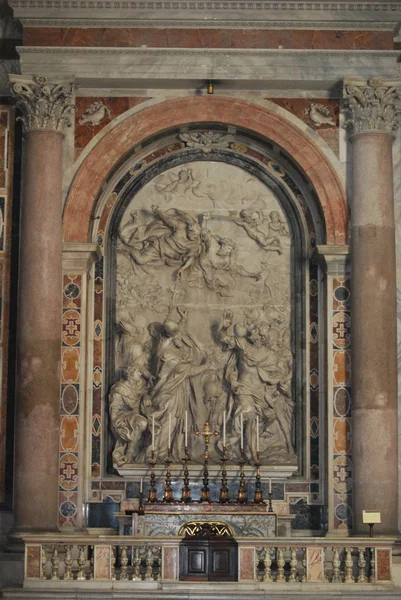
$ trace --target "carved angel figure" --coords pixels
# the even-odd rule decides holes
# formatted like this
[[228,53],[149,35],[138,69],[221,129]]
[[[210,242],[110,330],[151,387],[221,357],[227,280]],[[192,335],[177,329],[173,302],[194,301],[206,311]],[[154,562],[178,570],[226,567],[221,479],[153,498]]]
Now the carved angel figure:
[[[259,211],[255,211],[248,209],[242,209],[239,214],[239,219],[234,217],[234,222],[245,230],[248,236],[257,243],[260,248],[267,252],[274,251],[282,255],[282,250],[281,243],[278,237],[271,237],[271,235],[265,233],[260,227],[263,222],[263,217]],[[236,215],[232,212],[232,216]]]

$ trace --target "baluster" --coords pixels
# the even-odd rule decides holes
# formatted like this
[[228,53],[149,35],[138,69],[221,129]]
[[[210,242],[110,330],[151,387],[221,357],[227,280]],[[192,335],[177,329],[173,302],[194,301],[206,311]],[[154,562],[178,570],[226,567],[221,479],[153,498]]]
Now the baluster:
[[83,545],[78,545],[78,556],[77,561],[78,567],[77,580],[82,581],[86,580],[85,567],[86,563],[85,552],[85,546]]
[[146,564],[145,577],[145,581],[154,581],[153,574],[153,555],[151,547],[148,547],[146,551]]
[[116,547],[114,546],[113,545],[111,549],[112,551],[111,572],[111,577],[114,582],[116,579],[115,565],[116,561]]
[[277,573],[277,577],[276,581],[279,582],[284,582],[286,581],[284,573],[285,561],[284,556],[284,552],[282,548],[278,548],[277,551],[277,564],[278,568]]
[[52,572],[51,579],[54,580],[58,580],[59,578],[58,572],[59,568],[58,548],[55,544],[51,546],[52,550],[52,558],[51,556]]
[[357,582],[360,583],[364,583],[367,581],[365,573],[366,562],[365,555],[365,549],[363,548],[359,548],[358,551],[358,562],[359,574],[357,578]]
[[43,579],[47,579],[46,567],[47,561],[47,546],[43,545],[42,544],[41,553],[41,578]]
[[271,557],[270,551],[271,552],[270,548],[265,547],[267,548],[264,548],[264,560],[263,558],[264,569],[263,582],[265,583],[269,583],[273,581],[272,577],[271,576],[271,566],[272,562]]
[[340,568],[341,565],[339,553],[339,548],[335,547],[333,549],[332,547],[333,554],[333,558],[332,562],[333,568],[333,572],[332,583],[341,583]]
[[304,546],[302,549],[303,556],[302,557],[302,566],[303,570],[302,571],[301,582],[303,583],[307,582],[307,554],[306,549]]
[[65,554],[64,563],[65,565],[64,580],[69,580],[73,579],[72,570],[72,555],[71,553],[72,549],[72,545],[65,545]]
[[353,572],[352,548],[346,548],[345,570],[345,578],[344,582],[347,583],[354,583]]
[[296,582],[297,580],[297,550],[296,548],[290,548],[291,555],[290,564],[290,574],[289,581],[292,582]]
[[123,545],[125,546],[120,546],[121,552],[120,565],[121,563],[120,576],[120,581],[124,581],[128,580],[127,565],[128,565],[127,546]]
[[370,573],[369,582],[371,583],[375,583],[376,581],[376,568],[375,570],[376,564],[375,559],[376,555],[375,552],[375,548],[371,548],[370,551],[370,558],[371,556],[370,563]]
[[139,548],[140,547],[136,546],[134,551],[133,564],[133,571],[132,580],[135,581],[142,581],[142,579],[140,573],[141,559],[140,555]]

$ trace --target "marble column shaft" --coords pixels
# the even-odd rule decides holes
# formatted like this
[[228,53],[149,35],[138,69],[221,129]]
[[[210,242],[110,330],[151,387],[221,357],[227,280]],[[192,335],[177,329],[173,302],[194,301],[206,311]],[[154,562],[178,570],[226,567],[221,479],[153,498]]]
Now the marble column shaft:
[[21,85],[17,82],[13,87],[17,97],[17,106],[22,112],[25,129],[23,188],[21,211],[17,343],[17,399],[15,429],[15,478],[14,500],[15,532],[57,530],[60,409],[60,378],[62,291],[62,205],[61,194],[62,172],[62,121],[57,119],[70,96],[58,86],[51,86],[43,79]]
[[[396,123],[395,118],[386,123],[378,116],[377,109],[380,104],[380,94],[375,94],[381,82],[376,80],[362,89],[371,97],[365,106],[362,101],[362,114],[354,111],[354,134],[352,139],[351,263],[352,323],[352,450],[353,460],[354,534],[367,534],[368,528],[362,521],[362,509],[380,510],[382,523],[375,526],[376,534],[396,534],[398,527],[398,457],[396,300],[395,232],[392,160],[392,130]],[[384,84],[384,90],[391,91],[391,87]]]

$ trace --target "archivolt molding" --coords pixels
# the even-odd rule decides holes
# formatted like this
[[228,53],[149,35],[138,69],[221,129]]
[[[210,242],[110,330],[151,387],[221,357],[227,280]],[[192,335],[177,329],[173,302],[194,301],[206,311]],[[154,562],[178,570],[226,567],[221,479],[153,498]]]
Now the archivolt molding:
[[283,109],[268,102],[252,102],[230,98],[204,97],[200,98],[183,98],[157,103],[153,101],[141,105],[112,122],[94,139],[80,158],[66,201],[64,215],[64,241],[85,241],[89,239],[92,215],[99,194],[105,183],[105,178],[120,160],[147,138],[172,127],[184,127],[190,123],[224,124],[250,131],[271,140],[283,148],[307,175],[318,195],[326,223],[327,244],[344,244],[347,235],[348,215],[346,196],[341,174],[341,168],[334,154],[317,134],[306,125]]

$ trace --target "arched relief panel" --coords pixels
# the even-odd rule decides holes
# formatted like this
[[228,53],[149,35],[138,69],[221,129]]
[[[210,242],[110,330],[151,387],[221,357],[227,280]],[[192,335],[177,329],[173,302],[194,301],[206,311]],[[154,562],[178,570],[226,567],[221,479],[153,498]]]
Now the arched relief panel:
[[[258,179],[261,185],[273,195],[284,215],[294,242],[291,251],[296,248],[298,263],[292,258],[292,264],[296,264],[293,275],[296,280],[291,292],[291,303],[294,307],[291,324],[295,334],[293,343],[297,356],[295,363],[292,393],[300,400],[296,407],[295,426],[292,434],[301,472],[307,476],[311,468],[311,449],[312,437],[308,442],[309,424],[312,413],[314,418],[313,443],[319,445],[318,427],[319,417],[317,404],[310,406],[309,383],[306,373],[309,364],[318,373],[317,353],[309,354],[308,350],[309,318],[307,311],[311,305],[308,298],[310,276],[316,283],[317,277],[309,274],[307,256],[318,240],[319,244],[325,240],[324,223],[316,201],[305,176],[299,173],[292,161],[285,162],[285,154],[273,144],[268,145],[247,136],[245,132],[237,132],[229,147],[204,153],[201,149],[190,148],[182,141],[177,142],[178,132],[154,143],[143,144],[141,150],[110,178],[110,183],[95,214],[93,236],[105,248],[105,266],[103,279],[103,265],[99,263],[96,268],[94,328],[96,332],[94,343],[94,406],[92,436],[92,474],[96,478],[102,474],[103,478],[111,474],[110,453],[112,441],[108,431],[108,411],[101,412],[102,399],[106,398],[110,385],[119,379],[120,371],[116,367],[115,344],[110,342],[107,347],[104,340],[113,340],[115,336],[115,315],[104,324],[102,320],[103,313],[110,315],[114,309],[113,305],[116,294],[111,281],[115,248],[106,241],[111,236],[114,240],[123,215],[129,213],[129,203],[160,175],[170,174],[164,188],[179,180],[179,171],[193,169],[193,180],[198,180],[193,165],[209,163],[240,169]],[[314,450],[313,461],[315,480],[319,478],[319,460]],[[258,253],[262,251],[255,240],[248,240]],[[254,211],[265,211],[267,207],[254,206]],[[314,333],[318,325],[317,314],[314,318]],[[171,205],[167,198],[164,208],[168,210]],[[110,367],[107,372],[102,373],[103,365]],[[151,220],[151,213],[148,209],[146,219]],[[267,220],[274,207],[265,214]],[[317,297],[317,290],[313,286],[313,296]],[[210,211],[215,207],[211,205],[204,207]],[[134,476],[132,469],[128,474]]]

